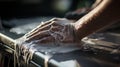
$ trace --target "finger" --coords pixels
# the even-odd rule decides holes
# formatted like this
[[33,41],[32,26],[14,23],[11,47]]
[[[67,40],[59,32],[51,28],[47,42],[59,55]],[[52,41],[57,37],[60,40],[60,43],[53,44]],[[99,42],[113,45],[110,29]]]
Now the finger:
[[49,30],[51,26],[52,23],[53,25],[54,21],[52,21],[52,22],[46,25],[39,28],[35,29],[35,31],[30,33],[27,35],[25,36],[30,37],[38,33],[39,32],[43,31],[44,30]]
[[46,37],[43,38],[38,40],[37,42],[38,44],[42,43],[46,43],[55,42],[55,41],[54,37],[50,36]]
[[58,32],[62,30],[64,28],[60,26],[51,26],[51,28],[49,30],[53,32]]
[[28,35],[33,33],[34,32],[38,30],[43,26],[49,23],[50,22],[41,22],[40,25],[39,25],[31,31],[26,34],[27,37]]
[[26,36],[31,33],[36,31],[37,29],[41,27],[41,25],[45,22],[41,22],[37,27],[33,29],[29,32],[26,34],[25,33]]
[[[30,32],[31,33],[27,33],[30,34],[25,36],[29,36],[30,35],[31,36],[38,32],[38,31],[45,30],[50,28],[50,25],[57,26],[61,27],[59,26],[63,27],[63,25],[59,23],[55,23],[58,22],[59,22],[57,18],[53,18],[55,19],[51,19],[50,21],[45,22],[42,24],[41,24]],[[54,21],[55,20],[57,21]]]
[[26,36],[26,37],[30,37],[35,35],[43,30],[47,30],[51,27],[49,26],[45,27],[43,27],[39,28],[32,32],[27,35]]
[[42,31],[35,34],[29,37],[27,37],[26,41],[37,40],[43,37],[51,36],[50,35],[48,30],[44,31]]
[[53,19],[45,22],[42,22],[35,28],[30,32],[33,32],[41,27],[46,25],[53,21]]

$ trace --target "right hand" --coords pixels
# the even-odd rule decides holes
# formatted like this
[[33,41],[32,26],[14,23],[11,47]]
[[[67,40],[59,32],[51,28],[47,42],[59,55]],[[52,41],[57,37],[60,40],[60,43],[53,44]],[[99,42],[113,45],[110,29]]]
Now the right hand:
[[37,27],[28,33],[24,35],[26,36],[23,37],[26,37],[25,43],[26,42],[36,41],[36,43],[46,43],[53,42],[68,43],[73,43],[78,42],[78,39],[76,35],[74,27],[74,23],[73,23],[70,21],[66,19],[60,18],[55,18],[49,21],[44,22],[46,23],[41,24]]

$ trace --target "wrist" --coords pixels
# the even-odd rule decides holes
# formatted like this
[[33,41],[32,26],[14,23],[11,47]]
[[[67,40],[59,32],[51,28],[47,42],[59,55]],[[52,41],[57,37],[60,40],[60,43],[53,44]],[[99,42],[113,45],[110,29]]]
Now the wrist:
[[83,37],[82,37],[80,32],[79,31],[77,27],[77,24],[76,23],[72,23],[74,30],[73,34],[74,32],[75,41],[80,42]]

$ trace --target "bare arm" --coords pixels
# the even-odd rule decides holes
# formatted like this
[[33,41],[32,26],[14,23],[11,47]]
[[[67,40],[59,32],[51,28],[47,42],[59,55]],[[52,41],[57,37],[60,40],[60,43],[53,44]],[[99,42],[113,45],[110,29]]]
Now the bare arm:
[[81,39],[86,36],[93,33],[94,32],[99,30],[104,27],[117,21],[120,20],[120,10],[119,6],[120,0],[101,0],[101,3],[96,6],[93,10],[83,17],[77,21],[78,22],[73,23],[69,20],[65,19],[61,19],[59,18],[53,19],[49,21],[44,22],[46,23],[41,24],[37,27],[28,33],[24,36],[22,37],[24,37],[26,42],[36,41],[34,42],[38,43],[42,43],[57,42],[62,43],[60,42],[65,43],[73,43],[80,42]]
[[97,31],[106,26],[120,20],[120,12],[119,14],[120,10],[120,6],[119,8],[120,4],[119,6],[120,2],[120,0],[102,0],[102,1],[99,5],[86,15],[80,19],[75,23],[75,28],[77,33],[77,37],[78,35],[80,39],[96,31]]

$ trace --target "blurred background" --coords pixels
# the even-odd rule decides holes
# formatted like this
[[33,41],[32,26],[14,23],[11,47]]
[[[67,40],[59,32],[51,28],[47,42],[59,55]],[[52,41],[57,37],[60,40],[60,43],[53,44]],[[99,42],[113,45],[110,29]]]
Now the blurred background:
[[50,16],[63,17],[66,12],[75,10],[76,9],[80,7],[90,7],[91,5],[94,1],[95,0],[0,0],[0,15],[2,19],[18,18],[30,17],[43,16]]

